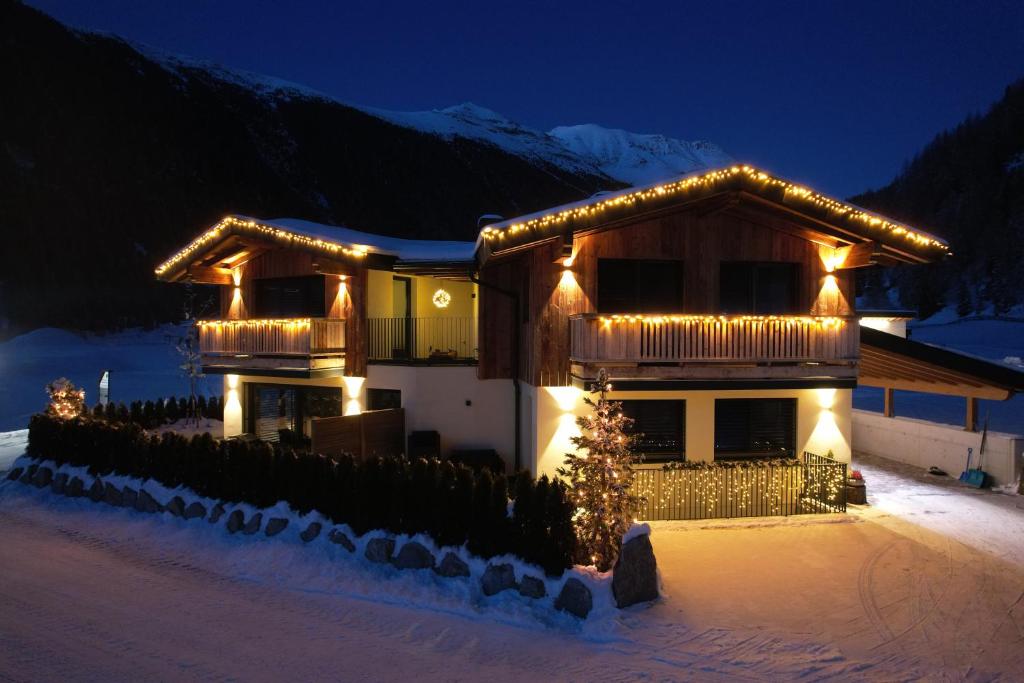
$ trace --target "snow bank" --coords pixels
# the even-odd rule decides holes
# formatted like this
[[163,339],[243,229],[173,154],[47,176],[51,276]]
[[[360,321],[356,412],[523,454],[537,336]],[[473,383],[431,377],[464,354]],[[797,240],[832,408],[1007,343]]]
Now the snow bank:
[[[542,569],[510,554],[485,560],[469,553],[465,547],[439,546],[428,535],[397,535],[375,529],[359,537],[345,524],[336,525],[315,511],[302,516],[283,501],[262,510],[246,503],[221,503],[227,512],[215,525],[199,519],[185,520],[165,511],[159,517],[164,524],[152,528],[152,534],[166,534],[169,541],[185,544],[189,556],[223,552],[233,572],[246,578],[287,585],[297,590],[346,594],[383,603],[458,612],[462,615],[531,627],[541,626],[583,633],[594,638],[605,639],[618,613],[611,590],[611,572],[599,572],[593,567],[574,567],[557,578],[546,577]],[[430,550],[438,563],[448,551],[456,554],[470,569],[468,580],[443,578],[428,570],[403,570],[365,560],[364,553],[372,538],[394,538],[396,555],[406,543],[415,541]],[[205,507],[208,514],[220,501],[203,497],[186,487],[169,488],[151,480],[141,480],[121,475],[94,477],[85,468],[22,457],[13,462],[12,468],[38,464],[83,480],[86,491],[96,478],[120,489],[127,487],[146,492],[164,506],[178,495],[186,507],[196,501]],[[518,584],[527,575],[543,580],[547,596],[530,600],[512,589],[487,597],[480,589],[480,580],[488,564],[511,564]],[[554,602],[565,583],[574,577],[590,588],[594,607],[584,621],[554,609]],[[0,486],[5,495],[13,487],[40,495],[48,506],[93,506],[87,497],[71,499],[15,482],[4,481]],[[261,532],[251,535],[229,534],[224,523],[233,510],[241,510],[247,521],[257,512],[262,514]],[[354,554],[327,540],[330,529],[339,529],[355,543]],[[262,529],[272,517],[289,521],[285,530],[273,538],[266,537]],[[324,526],[319,536],[307,545],[298,536],[313,521]],[[95,506],[114,516],[152,517],[127,508]]]

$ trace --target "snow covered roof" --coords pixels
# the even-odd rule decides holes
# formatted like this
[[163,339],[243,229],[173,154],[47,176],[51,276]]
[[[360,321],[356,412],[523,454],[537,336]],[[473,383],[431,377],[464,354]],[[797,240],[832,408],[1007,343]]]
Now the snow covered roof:
[[197,256],[233,234],[251,234],[258,238],[271,240],[291,246],[313,250],[332,256],[362,257],[373,254],[391,257],[406,263],[428,262],[433,263],[470,263],[474,262],[475,242],[420,240],[414,240],[390,237],[298,219],[282,218],[267,220],[240,215],[229,215],[207,230],[155,269],[158,277],[168,277],[179,271]]
[[488,225],[483,228],[477,243],[487,242],[493,252],[546,239],[560,233],[583,227],[590,227],[676,202],[700,199],[731,190],[742,190],[814,218],[819,222],[843,226],[847,241],[874,240],[890,247],[898,254],[914,253],[919,261],[949,254],[948,244],[941,238],[846,202],[826,196],[748,165],[732,165],[709,171],[697,171],[669,181],[657,182],[612,192],[598,194],[586,199]]

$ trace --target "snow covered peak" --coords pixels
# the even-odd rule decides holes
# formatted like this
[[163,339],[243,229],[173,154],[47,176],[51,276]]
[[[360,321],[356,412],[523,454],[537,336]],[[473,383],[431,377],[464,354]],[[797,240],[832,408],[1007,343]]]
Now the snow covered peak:
[[715,168],[733,163],[733,159],[718,146],[708,142],[700,141],[691,142],[668,137],[658,134],[638,134],[619,129],[611,129],[592,124],[557,127],[549,131],[549,135],[561,141],[565,147],[581,157],[587,157],[607,175],[633,185],[640,185],[706,168]]

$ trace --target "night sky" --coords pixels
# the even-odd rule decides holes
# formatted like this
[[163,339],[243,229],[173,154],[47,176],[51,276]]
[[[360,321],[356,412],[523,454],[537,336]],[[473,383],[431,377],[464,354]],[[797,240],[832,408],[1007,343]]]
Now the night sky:
[[644,4],[640,3],[416,3],[234,0],[33,0],[29,3],[74,26],[105,31],[171,51],[306,84],[346,102],[397,110],[431,110],[470,100],[535,129],[589,122],[634,131],[714,141],[735,157],[843,197],[884,184],[938,132],[988,108],[1008,83],[1024,76],[1024,2],[728,2]]

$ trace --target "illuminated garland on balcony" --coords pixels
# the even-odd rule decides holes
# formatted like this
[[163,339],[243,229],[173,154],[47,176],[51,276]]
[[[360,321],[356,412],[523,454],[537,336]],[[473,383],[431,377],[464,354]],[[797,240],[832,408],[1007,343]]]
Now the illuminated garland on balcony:
[[296,318],[294,319],[246,319],[224,320],[200,320],[196,323],[201,327],[242,326],[309,326],[312,320],[308,318]]
[[833,199],[809,189],[770,175],[747,165],[722,169],[699,175],[634,191],[629,193],[550,213],[521,222],[513,223],[503,228],[488,226],[483,229],[482,236],[491,242],[514,236],[525,231],[536,231],[571,221],[591,218],[611,209],[619,208],[643,201],[684,193],[694,189],[707,188],[736,177],[744,177],[768,186],[782,187],[788,198],[792,196],[846,218],[909,240],[919,247],[937,248],[948,253],[949,247],[943,241],[899,223],[891,221],[847,203]]
[[718,324],[736,324],[745,322],[762,323],[780,322],[789,325],[797,324],[804,325],[816,325],[824,327],[838,327],[844,325],[846,321],[842,318],[823,316],[775,315],[720,315],[668,314],[660,315],[630,314],[615,314],[600,317],[600,321],[606,325],[637,322],[653,324],[683,323]]
[[341,254],[346,256],[363,257],[368,253],[368,248],[360,246],[347,246],[289,231],[279,227],[263,224],[253,220],[246,220],[233,216],[228,216],[221,220],[155,269],[155,273],[159,276],[167,272],[210,243],[224,236],[232,229],[265,238],[269,238],[289,246],[296,245],[314,249],[333,255]]

